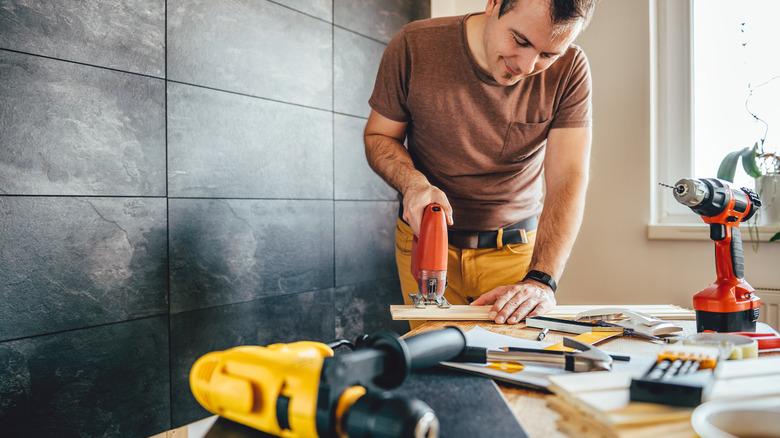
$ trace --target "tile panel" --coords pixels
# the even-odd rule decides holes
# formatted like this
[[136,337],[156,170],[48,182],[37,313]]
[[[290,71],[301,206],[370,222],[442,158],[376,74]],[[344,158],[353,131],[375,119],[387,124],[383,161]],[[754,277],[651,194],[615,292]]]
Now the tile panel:
[[168,317],[165,315],[98,327],[0,343],[0,429],[4,437],[147,437],[170,429],[170,410],[168,342]]
[[0,150],[0,194],[131,196],[165,196],[165,110],[164,81],[157,79],[0,50],[0,136],[2,143]]
[[168,190],[171,197],[262,198],[287,198],[310,199],[333,198],[333,117],[330,112],[191,86],[172,83],[168,87]]
[[176,313],[191,310],[333,287],[333,205],[331,201],[170,199],[169,203],[170,225],[170,282],[171,312]]
[[335,297],[336,337],[352,340],[363,334],[371,334],[383,330],[389,330],[402,335],[410,330],[409,321],[393,321],[390,312],[390,305],[396,305],[404,304],[399,280],[395,278],[355,284],[336,288]]
[[166,200],[153,198],[0,197],[0,273],[0,340],[5,340],[97,325],[167,313],[167,257]]
[[334,24],[386,43],[406,24],[412,21],[430,17],[430,0],[363,0],[359,1],[347,0],[334,0]]
[[0,2],[0,48],[8,49],[158,77],[165,77],[165,0],[124,0],[120,2],[111,2],[96,0],[62,0],[56,1],[15,0]]
[[334,28],[334,37],[335,52],[334,61],[334,112],[341,113],[367,118],[371,112],[368,102],[373,90],[380,61],[386,45],[343,29]]
[[334,118],[334,155],[334,184],[335,200],[384,200],[393,201],[397,199],[397,191],[391,187],[369,167],[366,157],[363,135],[366,119],[336,114]]
[[332,26],[328,23],[268,1],[237,0],[229,2],[215,2],[208,0],[169,0],[167,14],[168,78],[172,80],[323,109],[332,109]]
[[335,234],[336,287],[369,281],[398,277],[395,261],[395,231],[398,214],[398,203],[386,201],[336,201],[335,210],[336,225]]

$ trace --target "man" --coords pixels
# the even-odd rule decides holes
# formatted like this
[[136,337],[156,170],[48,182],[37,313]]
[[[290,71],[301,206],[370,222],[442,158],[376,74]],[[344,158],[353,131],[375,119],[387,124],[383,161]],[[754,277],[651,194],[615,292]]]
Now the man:
[[555,306],[554,291],[581,225],[587,183],[591,138],[590,72],[584,53],[571,43],[591,18],[595,0],[488,0],[485,13],[425,20],[406,25],[390,42],[383,56],[370,104],[372,108],[364,134],[368,165],[402,195],[402,210],[396,231],[397,261],[405,301],[418,290],[410,271],[411,237],[419,232],[423,208],[433,202],[443,206],[448,218],[449,231],[448,285],[445,296],[451,304],[493,305],[488,316],[497,323],[515,324],[527,316],[544,314]]

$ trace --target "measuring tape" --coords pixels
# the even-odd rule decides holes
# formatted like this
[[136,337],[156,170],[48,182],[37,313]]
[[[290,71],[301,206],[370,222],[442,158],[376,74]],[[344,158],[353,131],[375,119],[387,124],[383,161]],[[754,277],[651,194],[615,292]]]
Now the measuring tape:
[[746,336],[723,333],[700,333],[692,335],[685,339],[684,343],[691,345],[718,345],[722,347],[734,347],[728,359],[732,360],[754,358],[758,357],[758,342],[754,339]]

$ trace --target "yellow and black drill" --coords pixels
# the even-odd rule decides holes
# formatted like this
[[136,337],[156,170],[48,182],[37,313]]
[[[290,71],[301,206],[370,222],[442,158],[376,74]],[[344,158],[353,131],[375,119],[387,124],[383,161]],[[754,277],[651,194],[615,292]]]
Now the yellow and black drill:
[[454,326],[404,339],[394,333],[386,331],[359,338],[352,352],[333,356],[336,345],[305,341],[267,346],[244,346],[206,354],[196,361],[190,373],[191,389],[198,402],[210,412],[276,436],[288,438],[306,437],[433,438],[438,437],[439,425],[435,412],[423,401],[396,396],[387,391],[401,385],[412,369],[424,368],[458,357],[466,347],[466,336]]

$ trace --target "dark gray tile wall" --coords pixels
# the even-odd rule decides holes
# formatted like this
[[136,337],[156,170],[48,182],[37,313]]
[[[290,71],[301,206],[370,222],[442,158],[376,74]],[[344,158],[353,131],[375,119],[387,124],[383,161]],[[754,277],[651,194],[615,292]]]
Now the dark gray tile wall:
[[242,1],[222,2],[211,0],[168,0],[168,79],[323,109],[332,110],[333,85],[332,61],[334,49],[331,24],[269,1]]
[[171,311],[177,312],[249,301],[332,287],[334,283],[334,240],[333,201],[280,200],[173,199],[169,202],[170,248],[170,289]]
[[4,437],[100,437],[105,436],[128,437],[147,437],[169,428],[171,411],[168,335],[168,316],[154,317],[4,342],[0,343],[0,428]]
[[275,3],[277,3],[324,20],[328,22],[332,22],[333,13],[332,0],[276,0]]
[[165,85],[164,80],[0,50],[0,95],[2,99],[2,147],[0,151],[0,194],[59,195],[165,196]]
[[387,305],[402,302],[392,252],[397,195],[367,167],[363,151],[362,133],[377,64],[388,39],[405,23],[428,15],[429,1],[399,0],[344,1],[334,0],[129,0],[125,2],[0,0],[0,303],[0,434],[4,436],[146,437],[208,416],[189,394],[188,375],[192,363],[202,354],[239,345],[348,338],[384,329],[406,331],[407,323],[391,321]]
[[411,21],[430,17],[430,0],[415,1],[405,0],[334,0],[334,23],[338,26],[368,37],[387,43],[403,25]]
[[34,0],[7,0],[0,3],[0,47],[6,49],[159,77],[165,77],[165,0],[124,0],[120,2],[108,2],[100,0],[61,0],[53,2]]
[[13,339],[163,314],[167,312],[168,283],[167,260],[166,202],[164,198],[33,197],[0,197],[0,214],[2,218],[0,257],[0,295],[3,303],[0,307],[0,340]]
[[365,118],[334,114],[334,195],[337,200],[397,200],[397,192],[384,182],[369,166],[366,159],[363,138],[363,132],[366,122]]
[[365,282],[375,279],[391,279],[398,276],[395,262],[395,240],[394,236],[398,214],[398,202],[378,201],[361,202],[357,201],[338,201],[335,206],[335,244],[336,286]]
[[372,91],[382,54],[386,45],[340,28],[334,28],[334,39],[336,46],[340,48],[334,55],[334,80],[336,92],[334,98],[334,110],[339,113],[348,114],[367,118],[370,112],[368,101]]
[[333,199],[333,116],[332,112],[186,85],[171,83],[168,87],[168,196],[187,197],[276,198]]

